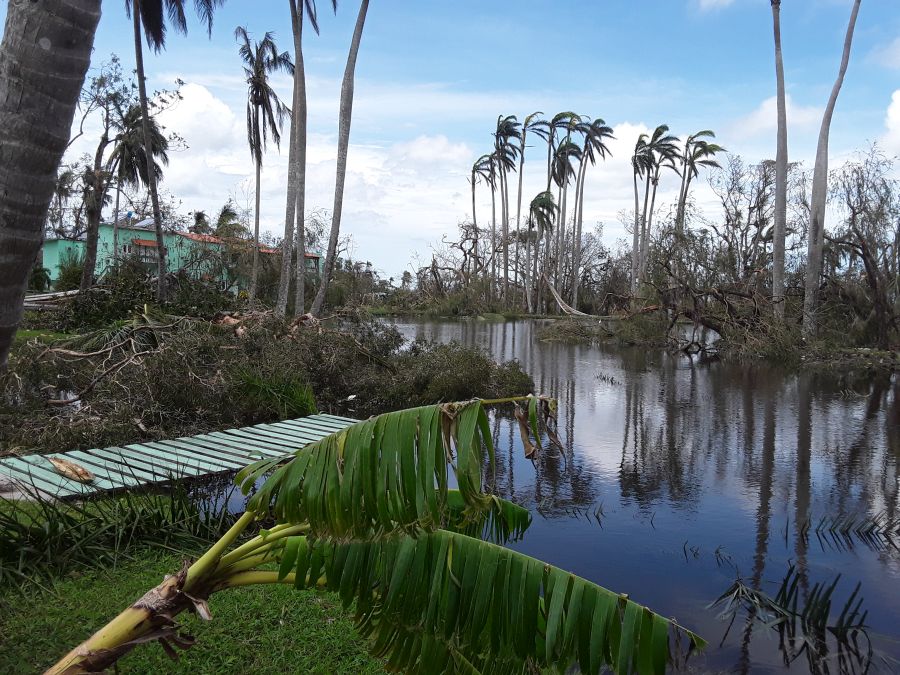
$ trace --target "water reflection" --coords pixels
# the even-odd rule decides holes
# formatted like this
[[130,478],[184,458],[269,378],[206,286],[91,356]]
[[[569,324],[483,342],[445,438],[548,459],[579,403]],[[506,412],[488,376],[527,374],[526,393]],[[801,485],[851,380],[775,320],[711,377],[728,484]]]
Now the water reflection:
[[[806,369],[791,374],[771,366],[710,362],[641,349],[542,343],[533,337],[539,322],[396,322],[397,327],[409,338],[453,340],[486,348],[498,359],[516,358],[534,378],[537,390],[560,400],[559,430],[566,452],[565,461],[546,455],[534,464],[525,459],[512,415],[496,414],[492,429],[499,448],[496,491],[527,506],[539,516],[519,548],[621,592],[691,626],[714,642],[724,629],[709,605],[739,574],[753,590],[774,593],[791,563],[795,566],[799,593],[805,598],[817,582],[842,574],[850,588],[860,580],[869,612],[867,619],[875,648],[900,658],[900,534],[868,540],[821,530],[823,519],[880,518],[882,523],[898,523],[900,443],[900,386],[894,377]],[[743,672],[781,671],[785,666],[776,641],[750,622],[707,653],[695,667]],[[801,673],[808,665],[795,660],[791,670]]]

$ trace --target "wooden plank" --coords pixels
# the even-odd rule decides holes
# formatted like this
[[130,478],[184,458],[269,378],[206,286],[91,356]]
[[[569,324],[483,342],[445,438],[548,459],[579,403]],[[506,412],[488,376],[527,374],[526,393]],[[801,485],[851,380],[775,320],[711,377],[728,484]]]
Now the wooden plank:
[[19,486],[28,493],[32,491],[37,491],[52,497],[59,497],[70,496],[70,492],[59,487],[59,482],[54,480],[45,480],[28,469],[17,469],[5,462],[0,465],[4,476],[8,476],[10,481]]
[[289,440],[282,438],[250,431],[247,429],[231,429],[220,432],[230,436],[241,439],[258,440],[263,440],[279,446],[284,449],[285,454],[292,452],[298,449],[298,444],[296,440]]
[[305,444],[319,440],[324,437],[304,430],[287,427],[280,427],[273,424],[261,424],[250,428],[255,431],[257,430],[261,432],[275,434],[293,441]]
[[137,455],[144,457],[146,461],[156,464],[162,470],[176,470],[186,477],[199,476],[207,473],[220,471],[218,465],[208,466],[202,462],[190,457],[182,457],[142,444],[129,444],[126,448]]
[[338,431],[346,428],[348,424],[335,420],[315,416],[301,419],[297,421],[312,428],[320,428],[329,429],[333,431]]
[[92,491],[80,483],[66,478],[55,472],[52,468],[48,469],[28,463],[18,458],[6,458],[3,463],[17,472],[21,477],[20,481],[26,485],[31,485],[35,488],[56,496],[67,496],[84,494]]
[[324,435],[329,435],[341,431],[347,427],[343,426],[334,426],[328,423],[306,419],[302,421],[303,427],[309,431],[321,433]]
[[286,420],[281,422],[274,423],[267,425],[284,431],[290,431],[297,435],[304,436],[309,439],[309,442],[318,441],[329,434],[316,431],[310,431],[309,427],[298,424],[290,420]]
[[196,440],[201,440],[205,442],[228,445],[239,449],[245,447],[250,448],[255,452],[263,452],[270,458],[280,457],[285,455],[287,451],[283,446],[258,439],[243,439],[228,435],[221,432],[211,432],[194,438]]
[[[94,480],[87,483],[83,483],[67,478],[65,479],[76,486],[75,491],[79,486],[83,493],[114,489],[118,489],[120,486],[99,475],[95,475]],[[25,462],[33,467],[61,476],[46,456],[38,455],[26,455],[19,458],[21,461]],[[59,455],[60,457],[65,458],[65,455]]]
[[319,413],[313,417],[322,417],[327,418],[334,419],[338,421],[346,422],[349,424],[354,424],[359,422],[363,420],[341,416],[323,413]]
[[168,463],[181,461],[189,463],[204,472],[214,472],[227,471],[233,468],[233,464],[220,460],[209,458],[199,453],[183,448],[176,449],[158,442],[146,442],[136,445],[143,451],[158,453],[161,459]]
[[114,462],[120,463],[127,468],[135,468],[144,473],[156,476],[151,482],[161,482],[190,475],[170,470],[140,454],[129,452],[126,448],[114,447],[90,450],[92,454],[109,459]]
[[199,450],[210,453],[214,456],[222,456],[242,462],[246,465],[251,462],[274,457],[281,456],[281,452],[251,447],[247,444],[228,444],[219,439],[210,438],[203,435],[191,437],[175,439],[167,443],[183,442],[188,443]]
[[152,444],[155,448],[165,446],[172,449],[177,455],[186,454],[198,457],[205,461],[216,462],[222,465],[224,470],[239,469],[244,467],[248,462],[244,460],[229,456],[189,442],[174,440],[161,440]]
[[70,451],[65,453],[65,457],[83,466],[95,474],[104,475],[110,482],[115,483],[120,487],[132,487],[145,484],[147,480],[132,472],[124,465],[92,455],[82,451]]

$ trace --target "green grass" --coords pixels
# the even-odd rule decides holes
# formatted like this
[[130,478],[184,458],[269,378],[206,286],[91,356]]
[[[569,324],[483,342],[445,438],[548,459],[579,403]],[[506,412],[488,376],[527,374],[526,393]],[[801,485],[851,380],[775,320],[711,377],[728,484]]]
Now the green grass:
[[[209,604],[214,619],[207,624],[186,613],[179,617],[187,632],[195,636],[198,644],[182,653],[178,662],[171,661],[157,644],[141,645],[119,662],[119,673],[383,673],[382,664],[368,655],[366,648],[336,596],[296,590],[283,586],[261,586],[226,590],[213,596]],[[180,567],[180,558],[170,553],[150,550],[141,561],[124,563],[116,568],[73,574],[54,583],[49,591],[31,590],[21,594],[8,588],[0,591],[0,674],[40,673],[141,595]]]
[[20,342],[25,342],[34,338],[44,343],[49,343],[72,336],[71,334],[63,332],[53,331],[49,329],[19,329],[15,335],[15,341]]

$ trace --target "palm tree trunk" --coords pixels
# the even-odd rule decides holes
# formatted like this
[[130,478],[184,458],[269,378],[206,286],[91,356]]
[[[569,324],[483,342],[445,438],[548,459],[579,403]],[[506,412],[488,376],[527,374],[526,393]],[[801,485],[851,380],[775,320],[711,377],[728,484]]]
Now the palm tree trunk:
[[476,176],[474,170],[471,177],[472,191],[472,210],[473,232],[473,253],[474,257],[473,266],[473,276],[477,276],[479,271],[479,235],[477,223],[476,206]]
[[502,225],[503,247],[503,269],[504,275],[502,299],[505,307],[508,301],[509,281],[509,248],[508,185],[506,169],[501,165],[500,171],[501,189],[501,209]]
[[646,223],[645,239],[642,254],[642,267],[641,271],[642,277],[646,277],[649,260],[649,245],[650,233],[652,229],[653,212],[655,207],[655,200],[658,188],[659,174],[659,170],[657,167],[653,182],[652,193],[649,210],[646,216],[647,225]]
[[771,4],[773,17],[777,98],[777,136],[773,246],[772,299],[776,318],[780,320],[784,318],[784,282],[787,192],[788,154],[785,81],[781,43],[780,16],[780,0],[772,0]]
[[[296,21],[294,33],[295,55],[295,76],[296,98],[292,114],[297,124],[295,131],[296,171],[295,204],[296,224],[294,228],[294,249],[296,257],[295,277],[294,316],[301,316],[305,311],[306,243],[305,238],[305,187],[307,155],[307,100],[304,63],[302,49],[302,37],[304,2],[300,2],[299,6],[292,10],[292,24]],[[295,5],[294,0],[290,4]]]
[[533,312],[532,307],[532,298],[531,285],[532,281],[531,266],[531,238],[532,234],[530,226],[526,235],[526,246],[523,271],[524,271],[523,286],[526,311],[529,315]]
[[641,230],[640,253],[638,269],[638,287],[643,280],[645,271],[646,259],[648,248],[648,228],[647,221],[648,211],[647,213],[650,190],[651,175],[650,174],[651,169],[648,168],[644,189],[644,202],[641,220]]
[[[518,174],[517,197],[516,238],[514,262],[515,276],[515,283],[518,288],[519,282],[520,248],[521,226],[521,209],[523,186],[523,175],[525,155],[525,150],[526,130],[523,125],[521,140],[520,143],[521,147]],[[524,274],[525,278],[525,284],[527,284],[528,268],[527,249]],[[529,303],[526,297],[526,309]],[[526,250],[528,247],[528,242],[526,242]]]
[[584,192],[584,185],[586,178],[586,164],[588,163],[583,161],[580,172],[580,185],[576,184],[576,207],[574,245],[573,276],[572,293],[571,297],[572,301],[572,305],[576,310],[578,307],[578,295],[580,283],[580,272],[582,245],[583,208]]
[[118,175],[116,183],[116,193],[114,210],[113,231],[113,263],[117,265],[119,258],[118,235],[119,226],[118,225],[120,214],[121,182],[121,175]]
[[99,230],[103,205],[107,188],[103,163],[103,155],[109,142],[108,134],[109,124],[108,113],[104,119],[104,129],[96,150],[92,170],[90,191],[85,194],[85,202],[87,217],[87,223],[85,249],[82,265],[82,274],[79,286],[80,291],[86,290],[92,286],[96,270],[97,251],[99,239]]
[[836,102],[841,89],[849,61],[853,35],[861,0],[855,0],[852,10],[845,38],[840,68],[825,110],[819,135],[812,184],[810,225],[808,247],[808,254],[803,313],[802,334],[806,339],[815,336],[817,327],[815,314],[818,308],[818,294],[822,265],[824,243],[825,211],[827,196],[828,164],[828,147],[830,127]]
[[292,271],[294,223],[296,217],[297,173],[297,161],[296,156],[299,131],[297,117],[300,104],[298,79],[302,72],[302,51],[300,37],[301,23],[295,0],[289,0],[294,48],[294,57],[295,65],[292,86],[292,100],[288,150],[288,168],[284,231],[282,243],[282,253],[278,292],[274,312],[276,316],[286,316]]
[[491,276],[489,296],[492,300],[494,298],[496,279],[497,275],[496,254],[496,244],[497,240],[496,227],[496,192],[495,185],[491,185],[491,192],[492,216],[492,230],[491,245],[490,249],[491,253]]
[[634,170],[633,174],[634,190],[634,222],[631,273],[631,292],[634,296],[637,292],[638,282],[640,239],[641,219],[639,205],[638,172]]
[[8,4],[4,34],[0,47],[0,370],[5,369],[10,346],[22,315],[23,302],[30,272],[41,246],[44,224],[53,194],[59,165],[68,141],[72,122],[90,60],[96,27],[100,17],[100,0],[46,0],[42,2],[13,2]]
[[152,150],[152,137],[150,128],[141,33],[140,8],[141,4],[140,0],[132,0],[132,13],[136,66],[142,122],[142,129],[147,167],[148,191],[151,199],[157,246],[157,300],[161,303],[165,301],[166,291],[166,272],[165,247],[162,226],[162,218],[159,204],[156,175]]
[[343,201],[343,194],[346,172],[353,98],[355,68],[368,6],[368,0],[362,0],[355,27],[342,84],[339,119],[339,132],[336,168],[336,181],[331,229],[323,276],[311,310],[313,315],[317,317],[321,315],[330,278],[334,267],[338,241]]
[[261,162],[256,162],[255,183],[256,188],[255,193],[254,235],[253,255],[252,260],[251,278],[249,292],[249,301],[251,305],[255,302],[257,293],[258,276],[259,256],[260,195],[261,187]]

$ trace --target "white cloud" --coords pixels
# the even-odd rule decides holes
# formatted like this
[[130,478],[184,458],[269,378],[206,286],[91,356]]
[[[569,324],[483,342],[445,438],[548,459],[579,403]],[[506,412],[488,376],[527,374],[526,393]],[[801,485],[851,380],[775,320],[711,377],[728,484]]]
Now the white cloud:
[[878,47],[871,52],[870,58],[879,64],[888,68],[896,69],[900,69],[900,36],[888,44]]
[[[773,96],[762,101],[760,105],[749,114],[736,121],[729,130],[730,137],[742,140],[752,139],[763,135],[774,134],[777,128],[777,99]],[[822,120],[823,108],[815,106],[803,106],[795,104],[788,94],[786,100],[786,107],[789,135],[796,131],[800,131],[815,128]]]
[[735,0],[698,0],[698,6],[703,11],[708,11],[721,9],[729,6],[734,3]]
[[893,93],[891,101],[886,113],[885,124],[887,130],[883,140],[885,147],[890,151],[900,154],[900,88]]

